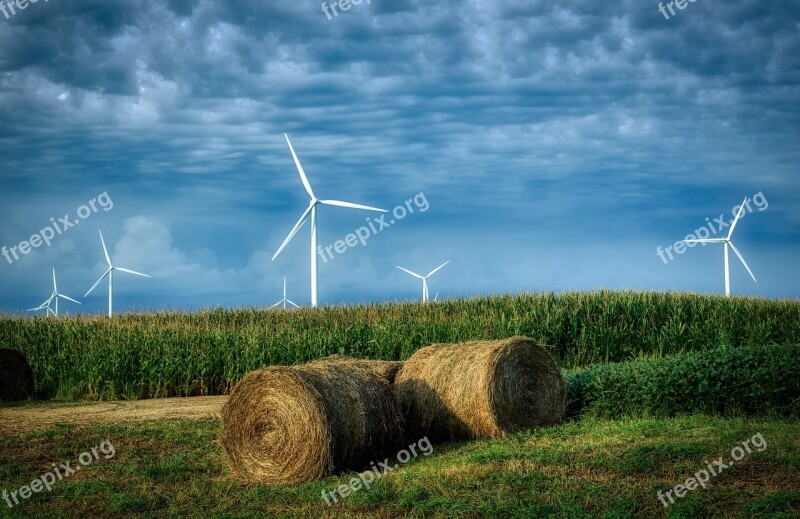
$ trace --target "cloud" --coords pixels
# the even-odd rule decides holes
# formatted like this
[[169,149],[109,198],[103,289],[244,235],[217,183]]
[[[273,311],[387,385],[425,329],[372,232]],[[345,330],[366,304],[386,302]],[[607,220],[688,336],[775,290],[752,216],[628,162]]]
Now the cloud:
[[[699,217],[762,189],[770,199],[772,223],[757,236],[777,249],[800,239],[800,185],[794,180],[800,159],[800,122],[795,109],[800,72],[800,6],[795,2],[696,2],[666,21],[653,2],[614,1],[528,2],[523,0],[363,3],[329,21],[315,3],[189,0],[61,0],[32,5],[1,25],[0,86],[0,217],[6,225],[0,235],[10,245],[30,234],[30,221],[48,221],[54,206],[71,208],[88,194],[109,190],[117,204],[102,223],[119,231],[118,254],[167,279],[201,279],[179,285],[199,301],[203,290],[248,301],[283,277],[277,269],[302,272],[307,253],[292,249],[297,266],[267,261],[307,203],[281,134],[288,131],[316,190],[324,196],[387,207],[423,190],[436,205],[436,216],[415,224],[415,230],[436,240],[443,233],[472,250],[491,232],[500,247],[517,243],[519,236],[550,237],[555,256],[572,254],[569,240],[624,235],[632,251],[640,238],[666,244]],[[387,237],[385,248],[366,248],[357,263],[342,262],[378,284],[386,256],[402,258],[409,240]],[[93,239],[89,228],[71,237],[78,251],[62,256],[66,271],[79,271],[95,261],[79,246]],[[14,267],[15,282],[36,283],[39,259]],[[574,286],[591,286],[608,278],[606,273],[579,269]],[[328,229],[350,229],[360,216],[331,214]],[[372,289],[352,279],[337,297],[359,297]],[[499,262],[491,250],[473,250],[476,266]],[[616,260],[631,273],[639,266],[636,256]],[[671,282],[659,271],[650,274],[651,287]],[[533,274],[519,286],[540,284]]]

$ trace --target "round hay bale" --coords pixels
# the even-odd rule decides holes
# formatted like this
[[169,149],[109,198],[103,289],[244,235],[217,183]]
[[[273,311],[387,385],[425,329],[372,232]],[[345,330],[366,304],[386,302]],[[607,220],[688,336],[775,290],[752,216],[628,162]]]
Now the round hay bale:
[[33,372],[27,360],[23,354],[17,350],[6,348],[0,348],[0,401],[15,401],[27,399],[33,396],[34,388]]
[[388,381],[357,360],[339,358],[290,367],[269,367],[248,374],[235,386],[223,408],[221,442],[227,453],[232,471],[243,481],[270,485],[299,483],[315,480],[341,470],[366,468],[370,461],[381,460],[402,445],[402,417]]
[[560,370],[546,349],[532,340],[522,337],[514,337],[506,340],[469,342],[460,344],[437,344],[419,350],[406,361],[396,378],[395,391],[406,421],[408,438],[420,438],[427,435],[430,439],[451,440],[498,437],[518,431],[559,422],[563,418],[565,406],[565,386]]

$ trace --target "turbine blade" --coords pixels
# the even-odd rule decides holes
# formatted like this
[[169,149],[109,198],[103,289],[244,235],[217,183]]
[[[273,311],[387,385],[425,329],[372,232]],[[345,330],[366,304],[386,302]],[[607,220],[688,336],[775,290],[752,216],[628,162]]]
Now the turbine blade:
[[286,301],[290,304],[296,308],[300,308],[301,307],[290,300],[287,299]]
[[51,299],[48,299],[36,308],[30,309],[27,311],[38,311],[48,306],[51,301]]
[[426,276],[424,277],[429,277],[448,264],[450,260],[447,260],[447,261],[432,271]]
[[315,204],[311,204],[301,216],[289,234],[279,248],[272,258],[273,262],[277,257],[296,234],[308,219],[308,216]]
[[101,231],[98,231],[100,235],[101,241],[103,248],[105,257],[107,261],[107,265],[108,264],[110,268],[112,265],[103,237]]
[[48,314],[52,314],[55,317],[57,317],[54,311],[49,307],[47,307],[47,310]]
[[301,180],[307,192],[312,199],[316,198],[304,171],[289,139],[288,135],[284,133],[285,138],[288,144],[293,158],[301,178]]
[[54,291],[55,292],[57,293],[57,287],[55,270],[54,267],[52,271],[53,273]]
[[283,300],[281,300],[270,306],[269,309],[271,309],[283,303]]
[[395,267],[415,277],[420,279],[424,279],[424,277],[411,271],[399,266],[397,266]]
[[82,304],[81,303],[67,296],[60,294],[58,294],[58,297],[65,299],[78,304]]
[[151,278],[151,276],[131,270],[123,268],[118,267],[114,267],[114,270],[136,275],[144,277]]
[[751,270],[747,264],[743,257],[736,247],[734,246],[732,242],[729,242],[729,244],[742,263],[743,264],[754,281],[755,282],[757,283],[757,281]]
[[106,277],[111,272],[111,268],[109,268],[87,292],[84,297],[87,297]]
[[728,240],[731,237],[739,219],[743,211],[745,202],[747,202],[747,196],[744,200],[742,205],[741,205],[736,217],[731,225],[728,235]]
[[334,200],[321,200],[320,203],[324,205],[336,206],[341,207],[367,210],[385,213],[389,211],[382,209],[378,208],[369,206]]

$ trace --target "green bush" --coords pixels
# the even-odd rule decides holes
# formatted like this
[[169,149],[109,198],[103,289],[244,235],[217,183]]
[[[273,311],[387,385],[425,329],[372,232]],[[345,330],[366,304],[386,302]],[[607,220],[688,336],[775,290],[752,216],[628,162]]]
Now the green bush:
[[568,389],[568,415],[574,417],[580,414],[611,418],[648,415],[663,417],[686,413],[769,415],[800,415],[800,345],[772,345],[736,348],[724,348],[712,351],[689,353],[670,358],[650,359],[621,363],[598,365],[580,369],[564,371]]

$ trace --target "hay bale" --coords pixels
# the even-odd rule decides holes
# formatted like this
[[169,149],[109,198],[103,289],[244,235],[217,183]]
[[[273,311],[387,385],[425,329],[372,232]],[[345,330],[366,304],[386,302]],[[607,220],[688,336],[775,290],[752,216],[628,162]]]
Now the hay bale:
[[270,485],[299,483],[318,479],[340,470],[366,468],[369,462],[382,459],[402,446],[402,418],[388,380],[375,372],[376,366],[369,367],[366,361],[337,357],[291,367],[278,366],[265,368],[246,375],[234,388],[222,412],[223,427],[221,437],[232,471],[243,481]]
[[506,340],[469,342],[460,344],[437,344],[419,350],[406,361],[396,378],[395,391],[407,425],[407,439],[427,436],[432,440],[450,440],[498,437],[518,431],[559,422],[563,417],[565,406],[565,388],[561,372],[546,349],[533,341],[523,337],[514,337]]
[[34,388],[33,372],[27,360],[23,354],[17,350],[6,348],[0,348],[0,401],[15,401],[27,399],[33,396]]
[[346,356],[335,354],[320,360],[328,362],[343,362],[347,364],[352,364],[359,365],[368,369],[385,379],[392,385],[395,381],[396,375],[403,366],[403,362],[397,361],[386,361],[376,360],[358,359]]

